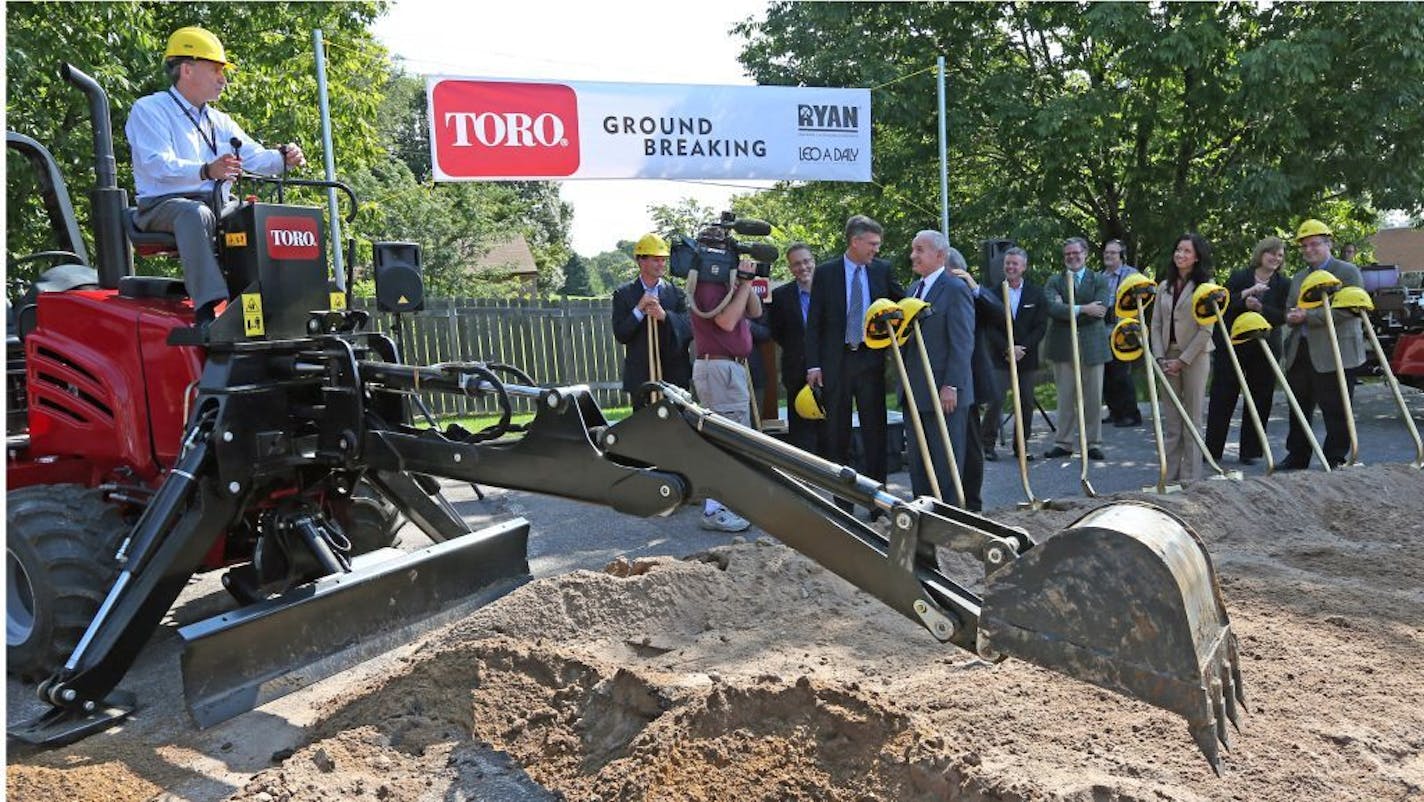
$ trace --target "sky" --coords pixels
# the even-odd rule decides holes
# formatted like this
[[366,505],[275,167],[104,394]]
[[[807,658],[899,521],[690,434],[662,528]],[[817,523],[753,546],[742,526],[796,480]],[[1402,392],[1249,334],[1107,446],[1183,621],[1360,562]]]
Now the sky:
[[[752,85],[737,60],[741,38],[728,35],[731,25],[750,16],[763,16],[767,0],[722,0],[706,3],[675,4],[627,0],[593,3],[546,2],[539,0],[505,3],[457,3],[450,0],[399,0],[374,27],[375,37],[402,60],[408,73],[493,78],[527,78],[584,81]],[[587,257],[614,248],[618,240],[634,240],[653,227],[646,208],[652,203],[672,204],[688,196],[720,212],[732,195],[769,184],[749,181],[716,183],[660,180],[573,180],[561,182],[561,196],[574,207],[570,239],[575,251]]]

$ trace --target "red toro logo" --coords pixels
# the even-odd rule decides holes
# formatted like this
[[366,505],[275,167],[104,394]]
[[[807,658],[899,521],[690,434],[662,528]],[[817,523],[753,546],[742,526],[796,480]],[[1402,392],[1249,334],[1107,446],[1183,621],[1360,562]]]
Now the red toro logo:
[[267,254],[270,258],[280,260],[312,260],[320,257],[320,246],[317,222],[314,218],[290,216],[271,216],[266,219],[266,242]]
[[431,93],[431,125],[434,132],[434,157],[440,171],[451,178],[520,177],[564,177],[576,172],[580,159],[576,92],[569,86],[558,84],[472,81],[450,79],[437,82]]

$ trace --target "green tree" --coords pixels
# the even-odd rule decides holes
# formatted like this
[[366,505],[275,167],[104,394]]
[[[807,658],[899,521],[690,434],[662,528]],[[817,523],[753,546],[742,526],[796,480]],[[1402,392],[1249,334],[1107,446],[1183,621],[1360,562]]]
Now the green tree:
[[589,258],[588,269],[594,282],[601,287],[600,294],[609,294],[618,286],[629,281],[638,270],[632,256],[634,241],[620,241],[616,250],[606,251]]
[[592,282],[592,277],[587,265],[579,255],[575,253],[569,259],[564,268],[565,283],[559,290],[561,294],[568,296],[590,297],[600,294],[601,291],[595,288]]
[[[1257,237],[1293,227],[1302,217],[1332,215],[1343,228],[1374,225],[1380,208],[1419,213],[1424,197],[1424,42],[1424,8],[1417,4],[1207,4],[1185,3],[824,4],[776,2],[762,21],[749,20],[733,29],[745,39],[741,62],[763,84],[881,87],[874,92],[874,184],[819,183],[784,187],[771,198],[746,200],[747,208],[778,207],[797,210],[815,245],[835,244],[846,215],[859,210],[887,224],[886,250],[901,256],[915,229],[939,227],[936,102],[932,72],[904,79],[933,66],[936,53],[946,55],[952,238],[970,255],[981,238],[1007,236],[1029,246],[1038,267],[1056,264],[1057,240],[1079,234],[1098,244],[1109,238],[1123,239],[1137,264],[1163,266],[1177,232],[1196,228],[1216,244],[1223,268],[1242,263]],[[865,31],[875,31],[874,47],[866,47]]]
[[716,221],[719,215],[718,211],[702,204],[694,198],[685,197],[673,204],[649,204],[647,210],[654,223],[655,230],[665,238],[680,235],[695,237],[699,229],[708,223]]

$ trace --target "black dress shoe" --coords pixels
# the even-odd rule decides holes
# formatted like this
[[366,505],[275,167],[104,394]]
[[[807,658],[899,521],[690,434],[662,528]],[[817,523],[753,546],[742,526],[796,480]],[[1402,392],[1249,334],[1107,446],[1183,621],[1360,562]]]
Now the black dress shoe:
[[987,461],[997,461],[998,457],[995,450],[989,449],[991,450],[984,450],[983,454],[983,458]]
[[1059,446],[1055,446],[1044,453],[1044,457],[1050,459],[1071,456],[1073,452],[1070,450]]
[[1241,465],[1248,466],[1255,465],[1257,462],[1257,458],[1244,456],[1239,458],[1239,462]]
[[1115,427],[1120,428],[1127,428],[1139,426],[1142,424],[1142,419],[1139,415],[1135,417],[1129,417],[1118,419],[1114,424]]
[[1090,459],[1100,461],[1105,460],[1105,456],[1102,450],[1097,447],[1089,447],[1087,454]]

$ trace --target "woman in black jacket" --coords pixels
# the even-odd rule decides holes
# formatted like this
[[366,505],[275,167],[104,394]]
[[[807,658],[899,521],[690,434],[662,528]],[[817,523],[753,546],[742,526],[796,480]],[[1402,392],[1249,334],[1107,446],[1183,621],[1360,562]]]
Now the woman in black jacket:
[[[1279,237],[1269,236],[1256,243],[1249,267],[1233,272],[1225,285],[1231,296],[1224,317],[1228,330],[1239,315],[1247,311],[1259,312],[1273,326],[1267,342],[1274,355],[1279,359],[1282,343],[1280,327],[1283,323],[1290,281],[1279,272],[1285,256],[1284,243]],[[1208,450],[1216,460],[1221,461],[1229,427],[1241,394],[1239,384],[1226,350],[1230,345],[1223,339],[1219,329],[1213,334],[1216,344],[1205,437]],[[1235,351],[1264,429],[1271,410],[1276,382],[1275,376],[1259,347],[1253,344],[1243,344]],[[1263,453],[1263,448],[1243,406],[1239,450],[1240,463],[1251,466]]]

